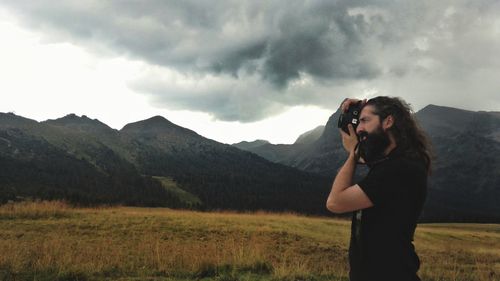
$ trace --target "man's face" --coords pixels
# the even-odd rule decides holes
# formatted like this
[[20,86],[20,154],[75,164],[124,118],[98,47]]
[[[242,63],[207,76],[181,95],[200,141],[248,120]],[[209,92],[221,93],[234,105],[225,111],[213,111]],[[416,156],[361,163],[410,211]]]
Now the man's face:
[[360,122],[357,128],[356,132],[360,139],[360,144],[359,151],[362,158],[368,163],[383,158],[385,150],[390,144],[390,140],[387,133],[384,130],[379,116],[374,114],[374,107],[369,105],[363,108],[360,115]]
[[359,136],[361,132],[363,132],[368,134],[373,133],[382,130],[381,121],[379,116],[374,114],[374,109],[372,105],[367,105],[362,109],[359,120],[359,123],[357,127],[356,132]]

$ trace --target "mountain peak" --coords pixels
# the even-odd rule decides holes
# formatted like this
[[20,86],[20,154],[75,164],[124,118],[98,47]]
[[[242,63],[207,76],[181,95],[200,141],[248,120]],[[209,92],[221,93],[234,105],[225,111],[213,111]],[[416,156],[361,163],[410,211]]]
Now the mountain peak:
[[140,130],[161,129],[170,129],[178,126],[168,120],[162,116],[157,115],[147,119],[127,124],[121,129],[126,131],[133,130]]
[[319,139],[331,139],[336,140],[341,137],[340,136],[340,135],[337,124],[338,124],[338,120],[341,114],[341,110],[337,109],[329,118],[326,124],[322,134]]
[[[65,122],[90,122],[94,121],[86,116],[86,115],[79,116],[74,113],[69,113],[71,114],[68,114],[63,117],[55,119],[50,119],[46,121],[55,122],[60,122],[58,123]],[[93,120],[98,121],[99,120],[95,119]]]
[[13,127],[22,126],[32,126],[38,123],[37,121],[30,119],[17,115],[13,112],[3,113],[0,112],[0,127],[10,127],[15,126]]
[[237,144],[252,144],[261,145],[269,143],[269,141],[260,139],[257,139],[253,141],[242,141],[238,143],[234,143]]
[[414,113],[416,118],[422,127],[426,129],[427,134],[434,136],[441,136],[454,135],[462,133],[466,130],[468,124],[470,124],[477,112],[461,109],[451,107],[434,105],[431,104]]
[[157,116],[154,116],[145,120],[143,120],[144,122],[150,125],[165,126],[177,126],[164,117],[159,115],[155,115]]
[[474,112],[472,111],[452,107],[429,104],[417,112],[418,114],[423,113],[427,114],[432,113],[437,113],[439,112],[440,114],[445,113],[449,114],[450,113],[458,113],[469,114]]
[[240,149],[247,150],[248,150],[268,144],[270,144],[270,142],[266,140],[257,139],[257,140],[249,142],[250,141],[242,141],[238,143],[233,144],[231,145]]
[[165,118],[158,115],[144,120],[131,123],[125,125],[120,131],[121,132],[132,134],[150,134],[155,135],[168,134],[166,135],[175,134],[173,135],[181,134],[186,135],[197,136],[199,135],[195,132],[177,125],[171,122]]
[[85,115],[79,116],[73,113],[70,113],[63,117],[56,119],[50,119],[41,123],[44,123],[60,127],[66,127],[86,131],[95,131],[114,130],[108,126],[97,119],[91,119]]
[[295,142],[295,144],[307,144],[312,143],[318,139],[320,138],[324,131],[325,127],[324,125],[320,125],[315,128],[300,135]]

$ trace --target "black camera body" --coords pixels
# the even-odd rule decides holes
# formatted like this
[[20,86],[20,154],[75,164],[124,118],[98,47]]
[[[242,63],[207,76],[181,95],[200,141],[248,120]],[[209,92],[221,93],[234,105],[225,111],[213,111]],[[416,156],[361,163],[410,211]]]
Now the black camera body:
[[342,112],[338,120],[338,127],[342,129],[345,132],[349,134],[348,124],[352,124],[352,125],[355,131],[359,123],[359,117],[361,112],[362,106],[362,101],[360,101],[354,104],[351,104],[346,112]]

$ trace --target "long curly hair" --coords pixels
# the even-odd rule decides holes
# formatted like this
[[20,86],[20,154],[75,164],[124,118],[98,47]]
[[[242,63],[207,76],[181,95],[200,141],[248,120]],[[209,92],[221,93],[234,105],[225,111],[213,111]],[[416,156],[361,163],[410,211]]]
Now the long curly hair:
[[432,147],[428,137],[414,117],[413,111],[410,105],[400,98],[396,97],[379,96],[368,100],[365,105],[372,105],[374,108],[374,113],[380,117],[381,123],[387,116],[392,115],[394,119],[394,124],[387,130],[391,132],[395,139],[398,147],[406,156],[418,158],[424,161],[427,170],[430,175],[431,171],[432,161],[434,159],[434,155],[432,151]]

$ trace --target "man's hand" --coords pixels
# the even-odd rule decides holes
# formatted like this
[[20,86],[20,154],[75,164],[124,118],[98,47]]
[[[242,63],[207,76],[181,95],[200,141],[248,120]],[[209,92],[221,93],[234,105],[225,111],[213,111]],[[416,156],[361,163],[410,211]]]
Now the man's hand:
[[[342,102],[341,107],[342,112],[347,112],[348,109],[351,104],[355,104],[359,101],[361,100],[357,99],[351,99],[347,98]],[[362,99],[362,105],[366,104],[367,100],[368,99],[364,99],[363,101]]]
[[341,134],[342,138],[342,142],[345,149],[348,153],[354,153],[355,148],[358,143],[358,138],[354,129],[352,125],[353,124],[348,124],[348,126],[349,134],[345,133],[342,129],[339,130]]

